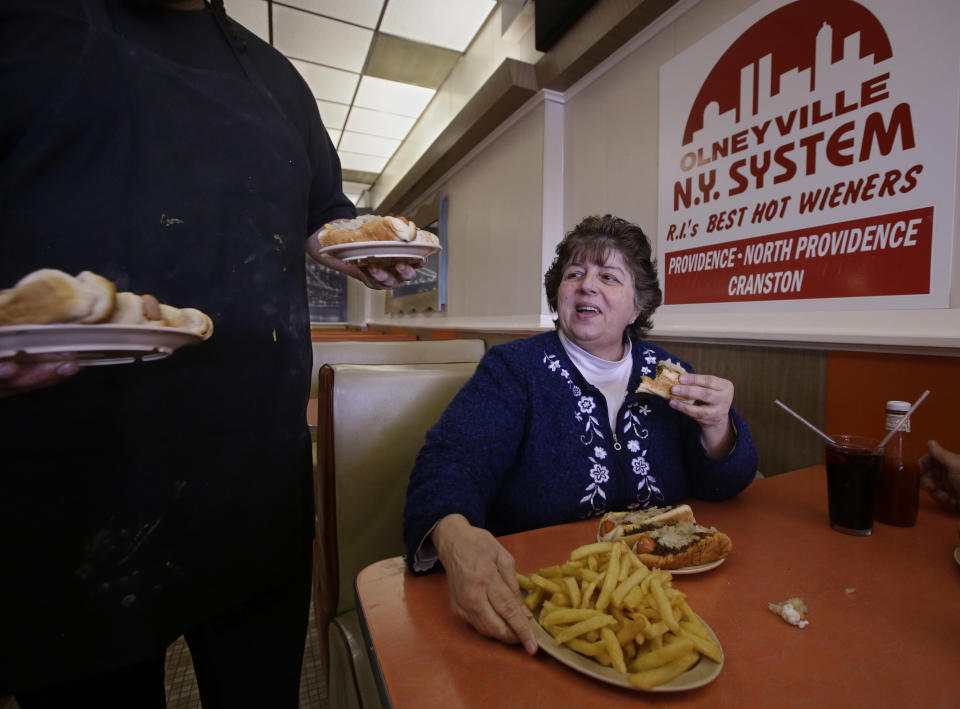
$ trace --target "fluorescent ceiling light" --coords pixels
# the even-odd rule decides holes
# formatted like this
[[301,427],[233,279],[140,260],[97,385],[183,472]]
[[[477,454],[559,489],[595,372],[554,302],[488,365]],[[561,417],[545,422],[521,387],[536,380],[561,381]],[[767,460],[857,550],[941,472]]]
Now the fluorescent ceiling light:
[[389,0],[379,31],[416,41],[428,43],[462,52],[466,49],[495,6],[495,0]]
[[361,79],[355,102],[360,107],[389,112],[418,118],[435,93],[435,90],[363,75]]
[[352,101],[360,76],[359,74],[331,68],[293,59],[292,63],[304,79],[310,88],[314,97],[340,103],[348,104]]
[[386,165],[388,158],[365,155],[341,150],[338,152],[341,162],[341,169],[375,173],[380,173]]
[[403,139],[415,123],[415,118],[363,108],[355,106],[350,112],[345,129],[370,135],[374,135],[397,139]]
[[[283,0],[285,4],[293,6],[329,17],[375,29],[383,4],[383,0]],[[236,0],[229,0],[231,5]]]
[[269,12],[266,0],[229,0],[227,12],[230,17],[269,44]]
[[317,100],[318,107],[320,112],[321,118],[325,126],[329,128],[342,129],[347,116],[348,108],[346,105]]
[[373,34],[370,30],[279,5],[273,3],[274,37],[274,46],[282,53],[292,58],[298,58],[349,71],[358,72],[362,70]]
[[367,155],[389,158],[400,144],[399,140],[344,131],[339,144],[339,150]]

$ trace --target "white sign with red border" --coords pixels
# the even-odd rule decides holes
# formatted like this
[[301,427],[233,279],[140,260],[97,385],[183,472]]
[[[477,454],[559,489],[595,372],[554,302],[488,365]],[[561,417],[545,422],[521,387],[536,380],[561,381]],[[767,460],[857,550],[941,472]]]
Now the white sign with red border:
[[664,308],[682,311],[948,308],[949,304],[960,113],[960,4],[957,0],[796,0],[764,0],[660,67],[658,267],[664,291]]

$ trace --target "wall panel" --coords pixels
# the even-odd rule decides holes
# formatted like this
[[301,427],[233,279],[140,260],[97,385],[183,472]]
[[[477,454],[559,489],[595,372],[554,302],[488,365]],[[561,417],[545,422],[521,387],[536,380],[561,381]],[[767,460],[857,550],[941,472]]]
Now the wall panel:
[[826,395],[827,356],[825,351],[798,349],[671,341],[650,337],[677,357],[689,362],[697,372],[719,376],[731,380],[735,387],[734,406],[747,422],[759,454],[759,469],[766,477],[822,462],[822,446],[819,437],[774,404],[774,399],[779,399],[819,427],[823,427]]

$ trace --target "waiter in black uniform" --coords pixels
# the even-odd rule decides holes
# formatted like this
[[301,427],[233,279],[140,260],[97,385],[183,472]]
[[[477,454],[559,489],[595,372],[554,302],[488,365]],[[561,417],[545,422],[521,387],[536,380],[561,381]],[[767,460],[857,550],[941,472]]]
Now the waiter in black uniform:
[[[162,303],[198,308],[213,317],[214,337],[159,362],[78,369],[75,363],[29,367],[0,362],[0,696],[14,692],[21,707],[163,707],[165,648],[181,634],[189,641],[204,707],[296,707],[309,602],[313,525],[310,441],[305,420],[311,362],[304,256],[304,241],[326,222],[356,214],[342,192],[340,165],[309,90],[287,59],[227,17],[218,0],[3,0],[0,11],[0,285],[9,286],[34,269],[91,270],[113,280],[119,289],[155,295]],[[412,269],[364,271],[317,257],[373,287],[391,287],[413,276]]]

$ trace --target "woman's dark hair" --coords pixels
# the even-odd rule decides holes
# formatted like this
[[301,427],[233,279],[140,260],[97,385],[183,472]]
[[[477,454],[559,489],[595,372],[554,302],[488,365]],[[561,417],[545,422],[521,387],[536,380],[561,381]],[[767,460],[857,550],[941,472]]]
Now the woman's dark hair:
[[611,250],[620,253],[633,278],[636,304],[641,311],[636,320],[627,327],[627,333],[631,339],[643,338],[652,326],[652,314],[662,302],[662,295],[649,240],[640,227],[623,219],[609,215],[585,217],[556,247],[556,257],[543,278],[549,307],[553,312],[557,312],[557,297],[564,270],[576,256],[592,263],[602,264]]

